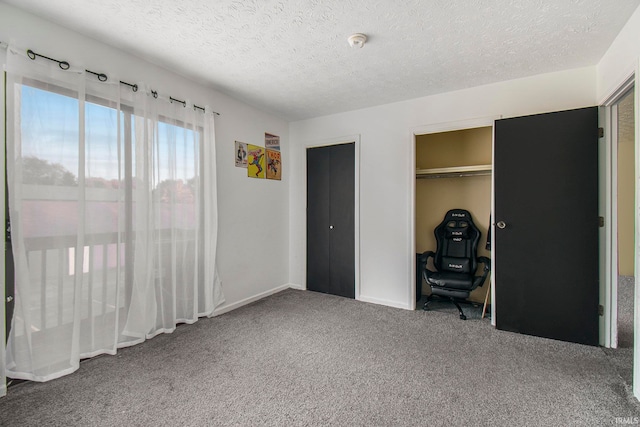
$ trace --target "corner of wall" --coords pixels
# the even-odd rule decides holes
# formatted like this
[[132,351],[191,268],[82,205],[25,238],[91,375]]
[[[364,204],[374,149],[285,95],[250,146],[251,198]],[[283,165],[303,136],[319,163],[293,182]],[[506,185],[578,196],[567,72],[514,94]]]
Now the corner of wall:
[[361,295],[358,300],[363,302],[386,306],[396,308],[408,310],[413,310],[413,307],[408,306],[406,303],[384,299],[375,298],[373,297],[369,297]]
[[596,66],[596,93],[598,101],[602,104],[615,92],[617,88],[627,80],[636,70],[637,64],[637,60],[640,55],[640,6],[632,15],[607,50]]

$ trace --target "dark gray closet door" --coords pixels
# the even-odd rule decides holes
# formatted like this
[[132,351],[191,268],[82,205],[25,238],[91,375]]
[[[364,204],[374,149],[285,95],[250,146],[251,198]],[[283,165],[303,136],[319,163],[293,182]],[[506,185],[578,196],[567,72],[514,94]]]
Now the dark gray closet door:
[[590,345],[598,345],[598,269],[598,116],[596,107],[501,120],[495,122],[495,155],[494,159],[495,193],[495,285],[496,325],[498,329]]
[[307,149],[307,289],[351,298],[355,298],[355,235],[354,212],[355,194],[354,190],[355,154],[355,144],[351,143]]

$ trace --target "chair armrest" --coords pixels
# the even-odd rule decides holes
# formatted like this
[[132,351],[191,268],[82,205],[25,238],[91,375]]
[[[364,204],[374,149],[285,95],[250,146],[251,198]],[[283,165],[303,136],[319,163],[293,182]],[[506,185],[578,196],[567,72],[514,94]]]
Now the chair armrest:
[[428,269],[428,260],[431,256],[433,259],[435,263],[435,252],[433,251],[426,251],[421,254],[420,255],[421,262],[423,263],[424,267],[423,267],[421,275],[428,284],[428,272],[434,273]]
[[487,257],[481,256],[477,258],[477,261],[484,264],[484,272],[489,272],[491,269],[491,260]]
[[477,261],[484,264],[483,274],[482,275],[478,286],[482,286],[486,280],[490,270],[491,270],[491,261],[489,258],[482,256],[478,257],[477,256]]
[[435,259],[435,252],[431,251],[426,251],[421,254],[421,255],[426,263],[429,257],[431,257]]

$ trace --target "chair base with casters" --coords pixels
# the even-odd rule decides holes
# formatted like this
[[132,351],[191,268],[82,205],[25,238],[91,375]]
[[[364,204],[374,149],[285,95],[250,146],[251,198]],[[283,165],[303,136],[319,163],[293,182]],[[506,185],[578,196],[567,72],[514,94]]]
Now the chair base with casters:
[[[424,304],[423,309],[428,311],[428,306],[434,296],[442,297],[452,302],[459,311],[460,319],[466,320],[466,316],[459,303],[467,299],[472,291],[478,287],[483,285],[491,269],[491,263],[489,258],[477,255],[477,247],[480,236],[480,232],[474,224],[468,211],[461,209],[453,209],[447,212],[443,221],[434,231],[437,243],[437,251],[425,251],[421,256],[421,260],[425,262],[425,266],[422,275],[426,283],[431,289],[431,294]],[[426,261],[431,257],[436,271],[426,268]],[[481,276],[476,276],[476,270],[479,263],[484,265]]]
[[429,304],[437,298],[442,300],[451,302],[457,309],[459,313],[459,318],[462,320],[466,320],[467,318],[462,308],[461,303],[470,303],[466,298],[445,297],[445,296],[438,295],[431,293],[427,298],[423,305],[422,309],[425,311],[429,311]]

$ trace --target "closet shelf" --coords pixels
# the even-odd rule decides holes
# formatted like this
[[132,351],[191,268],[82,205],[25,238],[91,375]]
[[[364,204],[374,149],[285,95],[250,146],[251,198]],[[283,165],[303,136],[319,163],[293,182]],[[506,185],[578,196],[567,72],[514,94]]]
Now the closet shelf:
[[461,177],[472,176],[490,175],[492,171],[492,164],[486,165],[459,166],[442,168],[418,169],[416,171],[416,179],[441,178]]

